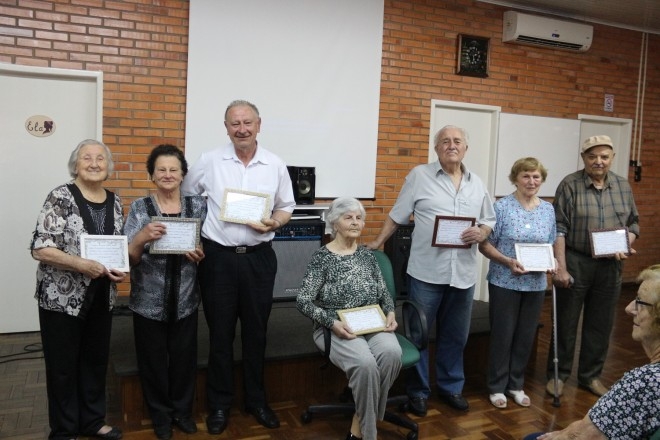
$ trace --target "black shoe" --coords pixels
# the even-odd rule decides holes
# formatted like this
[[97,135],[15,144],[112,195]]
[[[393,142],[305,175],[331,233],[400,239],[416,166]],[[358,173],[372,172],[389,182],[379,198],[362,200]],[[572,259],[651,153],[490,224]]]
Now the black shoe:
[[354,436],[349,430],[348,436],[347,434],[346,440],[362,440],[362,438]]
[[422,397],[417,397],[413,398],[410,398],[408,402],[408,408],[410,412],[419,417],[425,417],[427,414],[427,399]]
[[181,418],[174,418],[172,422],[178,429],[187,434],[192,434],[197,432],[197,425],[191,417],[183,417]]
[[94,433],[90,433],[84,434],[85,436],[99,438],[107,440],[118,440],[122,439],[123,435],[121,430],[115,427],[111,427],[111,430],[103,434],[98,432]]
[[154,425],[153,430],[154,428],[154,433],[156,436],[158,440],[169,440],[172,438],[173,434],[172,430],[171,425],[167,424],[162,424],[164,425]]
[[281,425],[278,418],[271,408],[266,405],[266,406],[258,408],[246,408],[246,412],[247,412],[255,416],[256,420],[262,425],[266,427],[272,429],[277,428]]
[[214,435],[218,435],[222,433],[226,428],[228,423],[229,414],[229,410],[217,410],[212,412],[207,416],[206,421],[208,433]]
[[469,404],[465,398],[460,394],[440,394],[440,400],[444,402],[448,405],[457,410],[462,411],[469,411]]

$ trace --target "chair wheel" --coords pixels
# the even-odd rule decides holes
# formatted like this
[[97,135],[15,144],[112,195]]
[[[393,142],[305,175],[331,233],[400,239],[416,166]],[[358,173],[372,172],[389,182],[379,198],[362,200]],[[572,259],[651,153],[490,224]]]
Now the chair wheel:
[[312,413],[308,411],[304,411],[301,415],[301,421],[303,424],[307,424],[311,422],[312,418]]
[[407,439],[408,440],[418,440],[418,433],[414,431],[412,431],[408,433],[406,437]]

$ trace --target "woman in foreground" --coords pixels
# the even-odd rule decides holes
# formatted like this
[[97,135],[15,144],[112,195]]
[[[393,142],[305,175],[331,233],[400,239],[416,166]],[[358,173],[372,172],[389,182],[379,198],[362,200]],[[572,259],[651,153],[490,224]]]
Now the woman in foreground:
[[626,313],[632,317],[632,339],[640,343],[651,362],[647,364],[629,371],[604,395],[597,401],[584,418],[573,423],[563,430],[543,434],[537,433],[526,436],[524,440],[603,440],[607,439],[628,440],[649,439],[660,427],[660,264],[656,264],[641,272],[638,278],[639,286],[637,298],[630,302],[625,309]]

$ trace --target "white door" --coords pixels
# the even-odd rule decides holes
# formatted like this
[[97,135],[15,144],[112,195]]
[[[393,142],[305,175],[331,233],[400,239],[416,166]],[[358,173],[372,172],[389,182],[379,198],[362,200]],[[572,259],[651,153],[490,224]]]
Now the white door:
[[[446,125],[453,125],[461,127],[467,130],[469,137],[469,147],[464,160],[465,166],[479,177],[487,187],[494,202],[495,175],[500,107],[447,101],[433,100],[432,102],[429,144],[429,163],[438,160],[433,144],[433,138],[436,132]],[[478,252],[477,281],[474,294],[476,300],[488,301],[488,293],[487,284],[485,279],[488,268],[488,260]]]
[[[0,265],[0,333],[39,331],[37,302],[34,298],[37,262],[30,257],[29,245],[39,212],[48,192],[55,187],[70,180],[67,165],[70,154],[79,142],[87,138],[102,139],[102,72],[94,72],[28,67],[0,63],[0,131],[0,186],[2,190],[2,214],[0,218],[0,230],[4,231]],[[43,115],[54,122],[54,129],[49,137],[38,137],[29,133],[36,131],[34,122],[26,128],[26,120],[39,120]]]

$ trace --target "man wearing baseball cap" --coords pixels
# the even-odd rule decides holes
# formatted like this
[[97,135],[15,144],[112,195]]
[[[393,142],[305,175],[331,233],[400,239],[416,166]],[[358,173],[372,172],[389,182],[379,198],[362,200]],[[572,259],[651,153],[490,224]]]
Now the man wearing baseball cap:
[[[615,155],[615,148],[610,137],[603,135],[588,137],[581,146],[581,155],[584,165],[584,169],[571,173],[560,182],[556,191],[554,203],[557,227],[557,237],[554,247],[555,256],[559,264],[553,279],[556,288],[557,312],[557,351],[559,378],[557,385],[557,394],[562,395],[564,385],[572,370],[579,319],[583,310],[583,318],[578,373],[578,385],[599,396],[609,391],[599,380],[607,353],[614,315],[621,288],[623,260],[630,254],[621,252],[609,257],[592,257],[592,231],[609,228],[618,229],[627,228],[629,241],[631,245],[639,235],[639,217],[630,185],[626,179],[609,170]],[[549,380],[546,387],[548,393],[554,395],[554,349],[551,344],[548,359],[547,368]],[[630,255],[635,253],[631,247]]]

